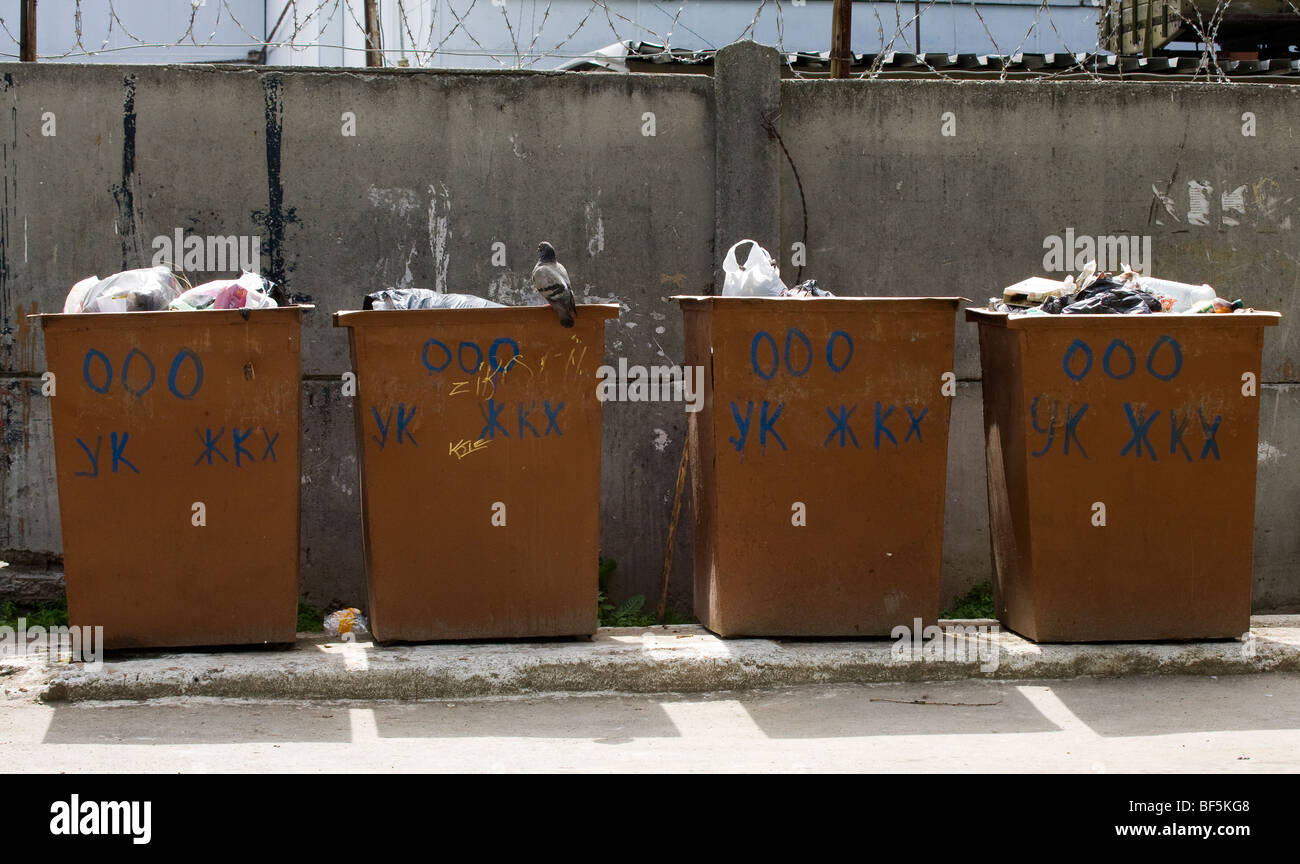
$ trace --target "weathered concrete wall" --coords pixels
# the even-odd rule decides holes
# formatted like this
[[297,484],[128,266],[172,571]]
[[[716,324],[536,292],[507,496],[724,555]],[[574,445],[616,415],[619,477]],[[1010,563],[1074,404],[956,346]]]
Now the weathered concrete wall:
[[[681,356],[680,316],[668,295],[707,292],[713,280],[713,81],[695,76],[605,76],[518,74],[272,72],[198,68],[5,66],[0,143],[5,188],[0,269],[0,404],[3,429],[1,548],[14,559],[61,552],[48,405],[39,395],[39,374],[44,368],[42,338],[24,315],[60,309],[68,287],[83,276],[151,264],[157,235],[257,235],[266,272],[317,304],[304,333],[302,585],[316,602],[362,602],[360,523],[351,399],[341,396],[340,375],[350,368],[346,333],[331,326],[333,311],[359,307],[363,293],[400,284],[480,294],[505,303],[539,303],[527,282],[538,240],[550,239],[568,266],[582,300],[621,302],[623,319],[608,326],[608,355],[647,364]],[[686,429],[681,405],[609,405],[605,413],[603,547],[619,564],[618,594],[650,592],[660,576],[676,469]],[[55,136],[41,135],[45,112],[55,115]],[[355,114],[355,136],[344,136],[345,111]],[[689,596],[689,573],[679,573],[679,597]],[[195,283],[220,274],[189,273]]]
[[[1260,84],[1006,83],[977,81],[783,82],[780,133],[796,166],[808,209],[808,260],[803,273],[839,293],[892,295],[957,294],[982,302],[1013,282],[1044,273],[1048,237],[1150,237],[1151,260],[1145,271],[1166,279],[1214,284],[1221,295],[1284,314],[1281,326],[1265,331],[1255,555],[1255,608],[1263,610],[1300,605],[1300,449],[1296,417],[1300,407],[1300,220],[1299,87]],[[961,381],[952,417],[945,552],[945,597],[990,573],[981,425],[980,369],[976,327],[962,322],[958,328],[956,372]],[[782,259],[789,269],[792,244],[805,238],[799,185],[787,164],[782,172]],[[1213,532],[1217,508],[1207,500],[1204,525],[1170,529]]]
[[[774,82],[725,65],[727,56],[757,62],[753,45],[720,57],[718,82],[704,76],[403,72],[383,73],[143,67],[2,67],[0,158],[5,187],[0,214],[0,556],[57,556],[61,550],[48,404],[38,393],[43,341],[23,315],[57,309],[76,278],[151,263],[153,238],[175,234],[260,236],[263,268],[317,304],[304,338],[302,587],[317,603],[363,601],[352,403],[340,393],[339,376],[350,366],[345,335],[331,326],[332,311],[357,307],[365,291],[404,284],[483,294],[506,303],[534,302],[526,283],[536,241],[551,239],[586,299],[619,301],[624,318],[607,326],[607,356],[635,363],[679,361],[681,317],[668,295],[708,292],[730,231],[768,233],[791,278],[790,245],[804,236],[799,190],[777,140],[761,130],[779,95],[778,130],[798,169],[808,207],[808,259],[803,273],[842,294],[960,294],[978,299],[1041,269],[1047,235],[1149,235],[1157,274],[1208,282],[1289,317],[1266,335],[1256,546],[1256,610],[1300,606],[1300,477],[1294,443],[1300,424],[1300,339],[1292,321],[1300,263],[1293,227],[1300,170],[1294,157],[1299,88],[1268,86],[899,82]],[[657,592],[686,418],[679,404],[611,403],[605,407],[601,551],[620,562],[614,596]],[[945,532],[945,602],[989,574],[978,356],[972,325],[960,323]],[[673,596],[680,609],[690,606],[689,500],[677,536]],[[716,177],[750,178],[751,189],[718,189]],[[779,215],[752,212],[780,188]],[[1256,135],[1242,136],[1243,112],[1255,114]],[[41,135],[46,111],[57,117],[57,135]],[[342,135],[345,111],[355,114],[355,136]],[[952,112],[956,135],[943,136],[944,112]]]

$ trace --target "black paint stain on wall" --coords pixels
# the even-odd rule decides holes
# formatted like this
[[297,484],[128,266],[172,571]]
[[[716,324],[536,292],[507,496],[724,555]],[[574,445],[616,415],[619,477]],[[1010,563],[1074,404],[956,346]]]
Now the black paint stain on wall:
[[0,92],[11,95],[12,138],[0,143],[0,168],[3,172],[3,199],[0,203],[0,343],[7,355],[12,351],[14,328],[9,256],[11,223],[16,212],[16,202],[17,168],[14,153],[17,142],[17,107],[12,74],[7,72],[0,76]]
[[133,188],[135,169],[135,151],[136,119],[135,104],[136,80],[134,74],[124,77],[122,181],[120,185],[113,188],[113,195],[117,208],[117,229],[121,242],[121,270],[132,269],[130,254],[135,244],[135,218]]
[[254,212],[253,218],[265,231],[262,247],[268,259],[268,266],[264,275],[280,288],[272,294],[279,302],[311,302],[309,297],[288,292],[287,285],[290,267],[286,266],[284,242],[286,226],[298,222],[295,209],[284,207],[284,192],[281,175],[283,113],[283,77],[275,73],[262,76],[265,111],[265,136],[268,192],[268,210]]

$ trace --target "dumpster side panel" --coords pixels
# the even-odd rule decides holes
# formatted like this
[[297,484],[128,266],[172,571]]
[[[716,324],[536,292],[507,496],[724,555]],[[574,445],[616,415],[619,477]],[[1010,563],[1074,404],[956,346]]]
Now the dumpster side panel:
[[999,616],[1008,627],[1039,641],[1103,641],[1226,638],[1241,636],[1249,626],[1259,421],[1259,382],[1264,328],[1281,320],[1275,312],[1225,316],[1071,316],[1011,317],[970,309],[967,319],[979,322],[985,381],[991,517],[994,523]]
[[[371,488],[367,480],[366,460],[361,452],[357,456],[357,485],[361,515],[361,529],[363,569],[365,574],[373,572],[372,546],[370,533],[370,520],[366,517]],[[352,400],[358,451],[365,450],[360,438],[366,424],[366,415],[360,389],[360,379],[358,375],[357,391]],[[364,337],[364,333],[359,333],[357,328],[349,327],[348,332],[349,346],[353,374],[357,373],[361,347],[359,343]],[[373,633],[376,604],[373,581],[366,578],[365,585],[368,620]]]
[[1027,394],[1033,394],[1025,422],[1033,547],[1037,639],[1083,641],[1235,637],[1249,628],[1258,425],[1258,395],[1243,395],[1243,373],[1260,374],[1262,327],[1208,327],[1161,316],[1113,330],[1095,324],[1027,330],[1024,371]]
[[390,641],[526,637],[594,634],[596,624],[601,408],[595,388],[603,353],[606,307],[579,307],[576,327],[563,329],[548,306],[513,309],[347,313],[353,335],[358,387],[358,437],[362,451],[367,577],[372,629],[377,638]]
[[702,624],[715,630],[724,626],[719,617],[720,610],[715,605],[717,569],[715,474],[715,444],[713,434],[715,410],[711,337],[712,309],[710,305],[683,300],[683,309],[685,364],[689,367],[701,367],[704,371],[704,391],[701,410],[688,415],[688,439],[693,522],[694,612]]
[[1030,508],[1026,474],[1025,429],[1018,419],[1026,415],[1022,375],[1023,333],[996,326],[981,326],[979,332],[981,360],[986,382],[983,391],[988,505],[995,609],[1004,624],[1033,639],[1037,630],[1033,615],[1032,594],[1031,541],[1028,516]]
[[238,312],[43,316],[49,369],[56,374],[57,390],[53,400],[54,434],[70,624],[102,627],[107,648],[293,642],[296,628],[299,520],[300,309],[255,310],[246,321]]
[[708,626],[723,635],[887,636],[895,626],[937,620],[950,399],[941,392],[953,358],[953,302],[940,300],[741,301],[713,300],[713,423],[716,567]]

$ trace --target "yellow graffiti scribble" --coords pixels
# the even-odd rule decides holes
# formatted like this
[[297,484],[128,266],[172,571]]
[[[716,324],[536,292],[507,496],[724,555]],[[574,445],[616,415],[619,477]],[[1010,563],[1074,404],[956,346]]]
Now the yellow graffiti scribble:
[[[501,370],[495,370],[485,375],[480,375],[474,379],[474,389],[477,396],[490,399],[495,396],[496,385],[494,379],[496,372]],[[476,373],[480,373],[484,367],[485,363],[481,360],[475,370]]]
[[470,381],[459,381],[457,382],[452,382],[453,388],[448,395],[451,396],[458,395],[464,392]]
[[487,439],[479,439],[475,440],[463,439],[459,442],[455,443],[449,442],[449,455],[455,455],[459,460],[472,453],[477,452],[486,448],[491,441]]
[[[528,365],[523,359],[523,354],[518,354],[511,361],[504,366],[502,371],[508,371],[509,368],[517,364],[522,366],[530,372],[530,377],[536,377],[536,373]],[[545,358],[543,354],[543,366]]]
[[[522,355],[515,355],[511,360],[486,374],[482,374],[474,379],[475,394],[481,397],[490,399],[495,396],[496,388],[496,378],[499,373],[503,379],[510,368],[517,364],[528,368],[522,359]],[[486,364],[481,360],[475,372],[480,373]],[[529,368],[530,376],[534,373]]]
[[576,348],[570,350],[566,369],[571,368],[581,372],[581,365],[588,348],[584,345],[580,355],[575,356]]

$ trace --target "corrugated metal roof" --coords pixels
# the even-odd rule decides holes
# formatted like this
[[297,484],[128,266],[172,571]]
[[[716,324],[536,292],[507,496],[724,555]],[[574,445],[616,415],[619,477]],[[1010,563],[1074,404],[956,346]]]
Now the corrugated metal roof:
[[[851,72],[854,76],[888,78],[990,78],[1029,79],[1220,80],[1226,79],[1275,80],[1280,83],[1300,83],[1300,59],[1214,59],[1203,54],[1179,53],[1149,57],[1121,56],[1103,53],[1066,53],[993,55],[889,52],[880,54],[855,54]],[[579,71],[711,73],[715,50],[668,49],[660,45],[632,40],[611,45],[589,56],[570,61],[560,68]],[[826,77],[829,73],[829,52],[785,52],[783,74],[787,77]]]

